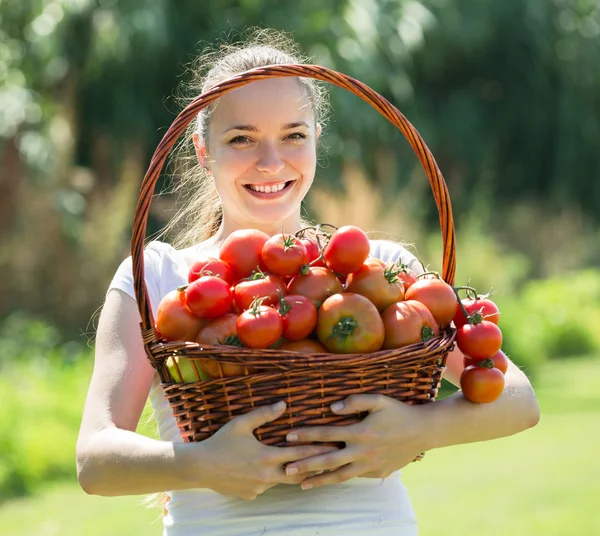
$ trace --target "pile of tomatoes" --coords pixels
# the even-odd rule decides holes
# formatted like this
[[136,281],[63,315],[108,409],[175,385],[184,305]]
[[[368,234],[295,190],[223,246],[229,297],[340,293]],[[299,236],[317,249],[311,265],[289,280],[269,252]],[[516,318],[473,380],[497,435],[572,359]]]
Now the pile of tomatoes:
[[[271,236],[252,228],[232,232],[220,246],[218,258],[199,259],[190,268],[187,284],[167,294],[159,304],[156,321],[156,330],[161,338],[210,345],[231,345],[256,349],[276,348],[310,354],[327,353],[367,353],[398,348],[429,340],[456,320],[460,312],[456,290],[434,273],[417,275],[401,263],[387,263],[369,256],[370,242],[365,232],[353,225],[332,229],[320,225],[294,234],[279,234]],[[245,375],[249,370],[242,365],[219,364],[214,361],[172,357],[167,364],[175,381],[197,381],[216,377]],[[475,321],[469,316],[459,344],[480,346],[479,329],[468,331]],[[486,353],[480,358],[481,353],[465,353],[475,360],[490,357]],[[479,363],[476,369],[483,369],[485,365]]]

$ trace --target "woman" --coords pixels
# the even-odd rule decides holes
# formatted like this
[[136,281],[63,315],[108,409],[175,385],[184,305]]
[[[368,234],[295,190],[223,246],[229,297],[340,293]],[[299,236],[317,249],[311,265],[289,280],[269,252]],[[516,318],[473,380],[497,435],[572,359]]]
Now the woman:
[[[478,406],[465,400],[460,393],[431,405],[410,406],[381,395],[353,395],[331,410],[338,413],[370,412],[361,423],[343,427],[318,427],[299,429],[287,436],[290,447],[268,447],[255,440],[253,429],[280,416],[286,407],[284,402],[237,417],[212,437],[200,443],[183,443],[157,378],[145,354],[139,328],[139,314],[134,298],[131,259],[127,259],[118,269],[108,291],[98,327],[94,369],[77,446],[78,478],[85,492],[107,496],[169,492],[164,525],[165,535],[275,535],[340,534],[417,535],[416,519],[399,471],[421,452],[455,444],[488,440],[517,433],[538,423],[538,405],[527,377],[511,362],[503,395],[493,403]],[[189,222],[183,240],[192,246],[177,249],[163,242],[151,242],[145,252],[146,282],[154,312],[163,295],[186,282],[189,265],[201,256],[217,256],[220,244],[235,229],[256,228],[270,234],[295,232],[302,227],[301,204],[315,177],[318,138],[321,130],[323,102],[319,87],[312,79],[276,78],[250,84],[224,95],[213,108],[202,111],[190,134],[201,175],[189,204],[173,223]],[[263,65],[301,62],[288,51],[294,44],[275,32],[259,32],[257,39],[243,47],[224,50],[197,90],[201,92],[238,72]],[[371,241],[371,255],[387,261],[400,259],[418,270],[419,263],[405,248],[388,241]],[[151,439],[134,433],[148,396],[152,402],[161,440]],[[449,356],[446,378],[456,385],[462,370],[462,355],[454,350]],[[320,446],[294,446],[294,441],[344,441],[347,447],[341,450]],[[199,177],[194,169],[183,177],[194,181]]]

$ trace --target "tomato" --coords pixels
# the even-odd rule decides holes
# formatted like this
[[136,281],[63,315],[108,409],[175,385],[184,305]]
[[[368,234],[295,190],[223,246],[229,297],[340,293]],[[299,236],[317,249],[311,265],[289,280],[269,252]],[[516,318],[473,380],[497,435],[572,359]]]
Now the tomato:
[[[196,340],[199,344],[216,345],[242,346],[236,331],[236,323],[239,315],[234,313],[228,313],[207,323],[200,331],[197,336]],[[241,376],[246,375],[246,367],[240,365],[224,363],[220,363],[215,360],[200,358],[198,360],[202,369],[212,378],[224,377]]]
[[[503,374],[506,374],[508,367],[508,359],[506,355],[502,350],[498,350],[491,358],[495,368],[499,369]],[[465,356],[463,360],[464,368],[475,365],[480,361],[469,358]]]
[[304,339],[310,335],[315,328],[317,320],[317,310],[314,304],[307,297],[300,295],[288,295],[279,299],[279,313],[283,322],[283,330],[282,335],[285,340],[292,341]]
[[233,299],[235,308],[240,312],[249,308],[253,301],[257,298],[265,298],[262,305],[276,305],[281,295],[287,294],[287,289],[284,280],[278,276],[261,272],[255,272],[249,279],[238,282],[233,289]]
[[308,354],[327,353],[327,349],[319,342],[312,339],[304,339],[300,340],[292,341],[287,341],[282,344],[279,348],[283,350],[292,351]]
[[208,257],[206,259],[195,261],[190,268],[188,275],[188,283],[192,282],[204,275],[213,275],[219,277],[225,281],[230,285],[234,283],[231,270],[225,262],[219,259]]
[[196,315],[203,318],[215,318],[228,312],[231,308],[233,301],[233,295],[229,284],[221,278],[214,276],[202,276],[186,286],[185,293],[185,302],[190,311]]
[[174,382],[180,383],[184,383],[202,381],[210,379],[210,378],[202,369],[199,365],[198,360],[180,356],[169,356],[166,362],[166,365],[170,375]]
[[160,337],[170,341],[184,341],[193,342],[199,330],[206,324],[206,320],[198,317],[191,312],[187,307],[185,303],[185,291],[176,289],[166,294],[161,300],[158,306],[155,323],[155,327]]
[[367,259],[363,265],[356,271],[348,275],[346,280],[345,291],[361,294],[369,299],[377,308],[381,312],[390,305],[404,299],[404,286],[402,281],[397,277],[397,273],[393,270],[392,265],[388,266],[378,259]]
[[[479,312],[482,318],[498,325],[499,323],[500,312],[496,304],[488,298],[477,298],[476,300],[470,299],[461,300],[469,316],[474,315]],[[458,306],[454,319],[454,324],[457,329],[468,322],[461,308]]]
[[256,300],[250,309],[243,312],[237,319],[236,328],[239,339],[246,346],[250,348],[267,348],[277,342],[282,335],[283,327],[283,322],[281,317],[275,309],[269,306],[261,305]]
[[399,279],[401,279],[404,285],[405,294],[409,287],[417,281],[417,274],[409,269],[407,265],[402,263],[396,263],[396,266],[399,271],[398,274]]
[[439,326],[443,328],[448,326],[455,316],[458,305],[458,300],[452,286],[440,279],[436,278],[419,279],[410,286],[405,295],[405,300],[415,300],[425,304],[436,320]]
[[495,324],[486,320],[476,324],[465,324],[458,329],[456,335],[456,344],[463,354],[475,360],[482,360],[491,357],[500,350],[502,343],[502,333],[499,327]]
[[262,260],[267,270],[274,274],[281,276],[293,276],[298,274],[302,266],[308,262],[308,254],[305,245],[298,239],[292,235],[278,234],[271,237],[264,245],[262,251]]
[[291,294],[299,294],[308,297],[318,309],[321,305],[329,296],[343,292],[343,285],[332,271],[327,268],[314,266],[302,271],[301,274],[292,279],[288,285],[288,292]]
[[385,329],[385,337],[383,345],[383,349],[390,349],[399,348],[428,340],[432,337],[439,335],[439,327],[433,315],[423,303],[413,300],[407,300],[392,304],[385,309],[381,315]]
[[228,264],[230,268],[235,282],[241,279],[249,276],[257,269],[264,269],[262,258],[262,248],[269,238],[266,233],[253,229],[241,229],[233,232],[225,239],[220,248],[219,254],[219,258]]
[[499,369],[495,368],[490,360],[485,360],[475,366],[470,366],[464,369],[460,377],[460,386],[464,397],[473,402],[478,403],[490,403],[497,399],[503,393],[505,382],[504,374]]
[[356,226],[343,226],[334,231],[323,251],[323,256],[327,267],[337,274],[346,275],[359,269],[368,257],[370,252],[370,242],[366,233]]
[[329,352],[338,353],[368,353],[380,350],[385,337],[383,321],[376,307],[366,298],[359,294],[349,293],[335,294],[325,300],[318,311],[317,328],[317,335],[319,340]]
[[316,239],[308,238],[301,238],[300,240],[307,250],[308,262],[311,266],[325,266],[320,256],[319,246]]

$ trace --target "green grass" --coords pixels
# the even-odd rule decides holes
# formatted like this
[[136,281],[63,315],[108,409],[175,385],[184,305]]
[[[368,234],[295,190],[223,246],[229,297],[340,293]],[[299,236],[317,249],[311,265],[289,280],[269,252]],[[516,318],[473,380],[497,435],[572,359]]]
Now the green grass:
[[[484,443],[457,446],[427,453],[424,460],[405,469],[404,480],[410,492],[419,519],[421,536],[468,536],[478,534],[489,536],[523,535],[532,536],[576,536],[600,533],[600,517],[598,513],[598,484],[596,478],[600,473],[600,460],[595,453],[600,440],[600,392],[595,381],[600,374],[600,359],[571,360],[552,362],[539,371],[535,384],[543,415],[538,426],[519,435]],[[103,498],[87,496],[72,482],[45,489],[33,497],[7,502],[0,507],[0,524],[3,536],[80,536],[126,536],[139,532],[149,536],[161,534],[160,511],[142,506],[143,497]]]

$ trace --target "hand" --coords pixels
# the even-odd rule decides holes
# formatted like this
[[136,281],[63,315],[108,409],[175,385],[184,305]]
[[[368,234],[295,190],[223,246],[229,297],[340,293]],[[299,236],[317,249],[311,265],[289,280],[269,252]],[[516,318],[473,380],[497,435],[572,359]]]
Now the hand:
[[208,479],[207,487],[221,494],[247,500],[251,500],[277,484],[298,484],[308,477],[316,473],[299,471],[294,475],[286,475],[284,464],[331,452],[338,449],[330,446],[312,445],[285,447],[267,446],[258,441],[252,433],[256,428],[281,416],[287,405],[283,402],[259,408],[233,419],[219,430],[215,435],[202,442],[205,449],[207,459],[203,460],[202,469]]
[[386,478],[393,472],[403,467],[412,461],[423,451],[425,426],[425,420],[419,406],[411,406],[382,395],[351,395],[343,401],[343,408],[338,410],[336,404],[330,406],[333,412],[339,414],[350,414],[368,411],[369,415],[359,423],[343,426],[320,426],[295,430],[287,435],[288,442],[296,441],[309,442],[346,442],[346,448],[292,463],[286,467],[287,474],[294,475],[326,471],[330,472],[307,478],[301,483],[304,489],[342,482],[358,476],[377,478]]

